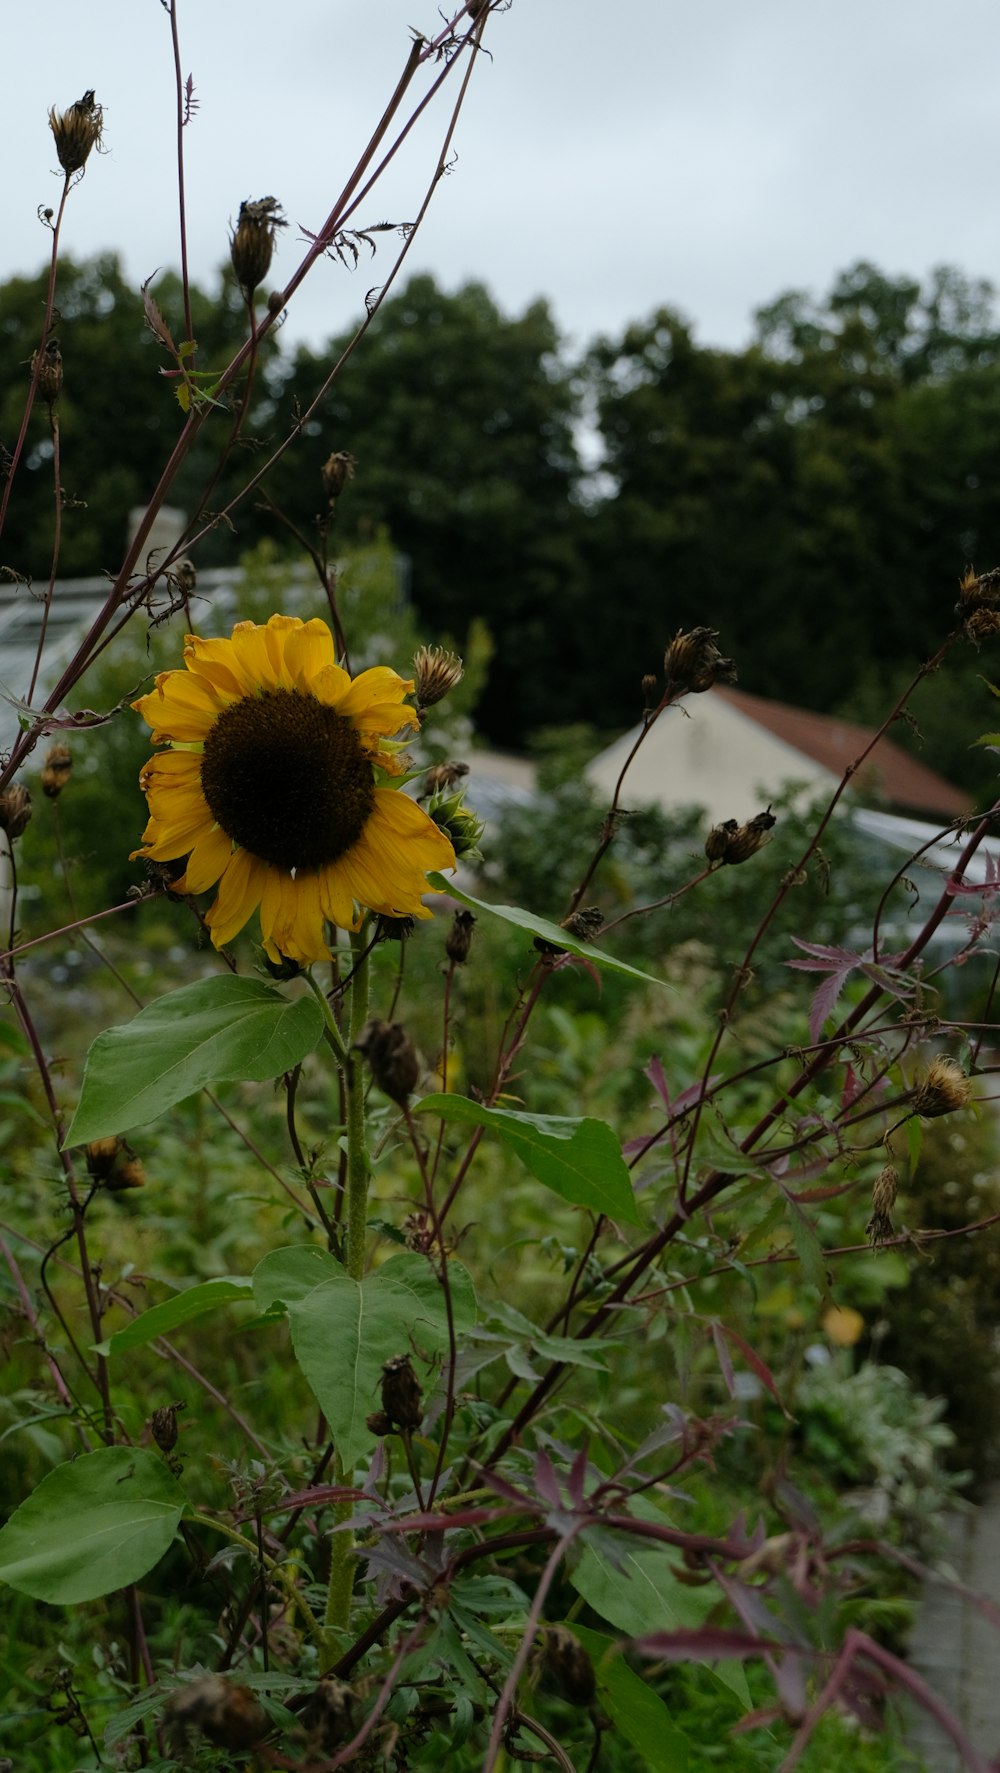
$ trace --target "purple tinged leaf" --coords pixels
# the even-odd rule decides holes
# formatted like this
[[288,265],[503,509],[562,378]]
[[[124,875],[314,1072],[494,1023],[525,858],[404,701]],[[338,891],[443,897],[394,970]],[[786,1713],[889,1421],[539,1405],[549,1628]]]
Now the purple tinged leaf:
[[659,1056],[653,1056],[645,1069],[644,1074],[652,1085],[664,1106],[669,1112],[671,1108],[671,1098],[662,1062]]
[[543,1450],[537,1454],[533,1470],[533,1476],[540,1495],[553,1507],[563,1508],[563,1500],[556,1471],[547,1453]]
[[732,1327],[718,1324],[713,1327],[727,1337],[739,1350],[747,1364],[779,1405],[786,1416],[791,1420],[782,1402],[773,1376],[769,1368],[753,1347]]
[[721,1325],[716,1321],[711,1324],[711,1332],[724,1383],[730,1398],[735,1399],[736,1395],[735,1377]]
[[588,1445],[586,1441],[574,1459],[567,1476],[567,1491],[575,1508],[582,1508],[584,1501],[584,1481],[588,1467]]
[[780,1645],[770,1643],[734,1629],[708,1626],[657,1633],[630,1641],[632,1646],[639,1653],[666,1662],[736,1660],[762,1658],[782,1649]]

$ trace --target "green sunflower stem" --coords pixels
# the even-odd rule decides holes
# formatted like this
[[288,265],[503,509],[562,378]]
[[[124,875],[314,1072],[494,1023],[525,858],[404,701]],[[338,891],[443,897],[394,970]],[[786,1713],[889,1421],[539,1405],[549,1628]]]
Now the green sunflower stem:
[[[347,1230],[345,1256],[347,1272],[359,1283],[364,1277],[367,1224],[367,1204],[371,1165],[366,1132],[364,1070],[355,1046],[368,1020],[370,983],[366,924],[351,939],[355,965],[350,986],[350,1010],[347,1048],[343,1065],[347,1111]],[[329,1633],[348,1628],[355,1567],[354,1534],[347,1528],[332,1535],[330,1575],[324,1626]],[[335,1464],[336,1482],[348,1485],[353,1474],[345,1469],[338,1455]],[[340,1525],[352,1514],[352,1503],[338,1504],[335,1510],[335,1524]]]

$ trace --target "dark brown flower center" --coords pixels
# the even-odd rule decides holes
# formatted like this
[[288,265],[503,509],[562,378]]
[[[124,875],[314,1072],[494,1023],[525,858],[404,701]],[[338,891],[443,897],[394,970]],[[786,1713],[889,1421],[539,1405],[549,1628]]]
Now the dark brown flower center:
[[201,785],[211,813],[222,830],[241,847],[262,860],[284,870],[317,868],[340,859],[358,840],[375,806],[372,765],[350,720],[309,695],[280,688],[236,702],[218,718],[205,741],[201,769]]

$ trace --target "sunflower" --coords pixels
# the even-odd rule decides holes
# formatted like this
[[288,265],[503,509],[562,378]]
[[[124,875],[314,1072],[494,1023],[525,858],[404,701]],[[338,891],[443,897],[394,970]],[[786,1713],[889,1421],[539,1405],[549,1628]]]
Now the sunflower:
[[424,811],[385,780],[402,771],[391,736],[418,725],[416,712],[403,704],[414,685],[381,665],[352,677],[336,663],[332,636],[324,621],[273,615],[266,624],[238,623],[230,639],[186,637],[185,668],[161,673],[153,690],[132,704],[151,727],[153,742],[170,747],[150,759],[140,777],[150,814],[138,856],[161,862],[187,857],[185,870],[171,890],[195,894],[217,885],[217,894],[206,920],[217,948],[233,938],[259,907],[264,950],[275,963],[286,957],[305,965],[329,956],[325,922],[356,930],[364,907],[387,916],[431,916],[422,903],[427,870],[455,867],[453,846]]

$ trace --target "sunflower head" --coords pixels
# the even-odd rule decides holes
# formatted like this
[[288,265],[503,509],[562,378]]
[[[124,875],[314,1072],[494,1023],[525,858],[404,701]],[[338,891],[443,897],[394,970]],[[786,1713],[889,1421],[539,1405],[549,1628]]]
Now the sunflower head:
[[194,894],[218,886],[206,920],[217,947],[232,939],[259,907],[264,950],[275,965],[286,959],[305,965],[329,956],[325,924],[357,929],[364,908],[388,917],[430,916],[422,901],[428,870],[455,867],[453,844],[422,809],[392,784],[400,769],[393,736],[418,724],[415,711],[404,703],[414,685],[386,667],[375,667],[353,678],[336,663],[331,633],[323,622],[275,615],[266,624],[238,623],[229,640],[187,636],[184,668],[160,674],[152,691],[133,704],[152,728],[154,743],[166,747],[150,760],[140,778],[151,814],[139,854],[155,863],[187,858],[175,891]]

